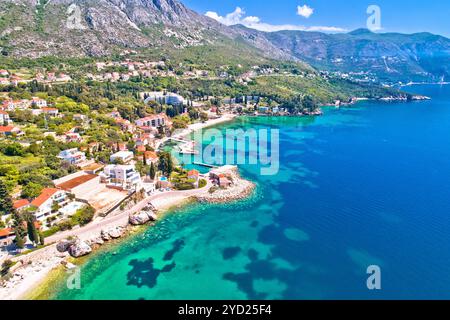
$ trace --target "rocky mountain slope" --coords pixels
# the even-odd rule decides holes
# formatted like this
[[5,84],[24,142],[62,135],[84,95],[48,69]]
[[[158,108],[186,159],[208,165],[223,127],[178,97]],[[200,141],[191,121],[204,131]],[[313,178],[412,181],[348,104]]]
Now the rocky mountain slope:
[[356,30],[346,34],[326,34],[317,32],[283,31],[270,33],[253,30],[240,25],[231,27],[236,31],[240,33],[247,41],[262,49],[261,43],[266,40],[281,50],[286,54],[305,61],[318,68],[323,69],[346,72],[370,72],[385,80],[439,81],[443,77],[450,80],[450,39],[428,33],[421,33],[408,35],[395,33],[373,33],[365,29]]
[[[1,51],[4,56],[35,58],[45,56],[99,56],[110,55],[125,48],[136,49],[180,49],[188,47],[226,43],[240,37],[240,34],[232,29],[189,9],[177,0],[0,0],[0,43]],[[264,46],[272,49],[270,56],[277,58],[291,58],[285,56],[267,40]],[[256,52],[255,48],[245,43],[247,51]]]
[[437,81],[450,78],[450,39],[427,33],[408,35],[391,33],[387,34],[376,34],[364,29],[345,34],[326,34],[317,32],[283,31],[268,33],[237,26],[229,27],[189,9],[178,0],[0,0],[0,51],[3,56],[36,58],[46,56],[79,57],[89,56],[96,57],[110,55],[128,49],[181,52],[186,48],[190,49],[189,55],[202,58],[206,54],[222,57],[230,57],[230,61],[245,59],[250,63],[262,62],[262,57],[299,61],[304,61],[320,69],[347,72],[369,72],[382,80],[397,81]]

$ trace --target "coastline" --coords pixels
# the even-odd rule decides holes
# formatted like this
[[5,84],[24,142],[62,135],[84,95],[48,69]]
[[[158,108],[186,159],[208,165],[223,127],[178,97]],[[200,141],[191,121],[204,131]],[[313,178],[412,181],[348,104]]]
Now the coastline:
[[[176,191],[160,193],[145,199],[130,209],[123,212],[113,213],[103,218],[98,218],[91,223],[83,227],[74,229],[62,234],[56,234],[46,239],[51,244],[46,247],[22,256],[14,257],[10,260],[17,262],[17,267],[12,271],[13,281],[8,283],[7,287],[0,288],[0,300],[25,300],[45,297],[48,286],[58,282],[64,277],[67,266],[73,265],[75,261],[79,261],[81,265],[86,259],[74,260],[67,252],[62,253],[57,250],[57,243],[69,237],[75,237],[80,240],[91,244],[94,251],[103,246],[96,242],[100,234],[106,230],[120,230],[121,234],[114,242],[125,240],[140,226],[129,226],[129,217],[131,212],[137,212],[151,203],[158,213],[158,220],[176,208],[187,205],[193,202],[210,203],[222,203],[242,200],[248,197],[255,189],[255,184],[241,177],[237,167],[228,167],[226,171],[236,180],[234,186],[224,190],[220,190],[213,193],[208,192],[212,186],[210,182],[204,188],[185,191]],[[209,120],[204,123],[199,123],[191,125],[180,134],[186,135],[195,131],[233,121],[238,116],[234,114],[227,114],[217,119]],[[151,226],[151,223],[141,226],[143,230]]]

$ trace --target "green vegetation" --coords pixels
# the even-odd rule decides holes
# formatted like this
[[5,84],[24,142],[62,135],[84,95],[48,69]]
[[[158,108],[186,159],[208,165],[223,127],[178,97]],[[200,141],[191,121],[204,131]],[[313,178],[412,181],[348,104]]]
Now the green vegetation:
[[90,206],[86,206],[76,211],[77,212],[68,219],[62,221],[57,224],[52,226],[41,234],[45,237],[48,237],[60,231],[70,230],[74,227],[78,225],[83,226],[91,222],[93,218],[95,213],[95,209]]
[[6,260],[2,263],[0,271],[0,275],[2,278],[8,275],[8,274],[10,270],[16,263],[11,260],[7,259],[9,260]]
[[198,183],[198,187],[201,188],[205,187],[207,185],[207,181],[204,179],[200,179]]
[[170,177],[174,169],[174,165],[171,153],[169,152],[160,152],[159,155],[158,169],[163,172],[163,174],[167,176],[168,177]]

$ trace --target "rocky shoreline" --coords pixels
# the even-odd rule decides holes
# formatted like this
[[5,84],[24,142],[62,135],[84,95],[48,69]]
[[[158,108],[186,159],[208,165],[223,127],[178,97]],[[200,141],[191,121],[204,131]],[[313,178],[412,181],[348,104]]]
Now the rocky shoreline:
[[86,256],[106,243],[115,240],[119,239],[127,235],[132,227],[136,226],[145,225],[151,222],[155,222],[157,219],[157,215],[154,209],[148,207],[140,211],[129,216],[129,223],[126,227],[118,226],[111,227],[101,230],[99,234],[93,236],[87,240],[83,240],[76,237],[62,240],[55,245],[58,252],[63,253],[67,252],[71,257],[76,258]]
[[240,175],[238,171],[237,167],[228,166],[223,168],[220,172],[227,176],[233,183],[227,188],[212,187],[207,194],[201,195],[196,196],[197,200],[204,203],[224,203],[242,200],[248,198],[252,194],[256,187],[254,183],[248,180],[243,179]]

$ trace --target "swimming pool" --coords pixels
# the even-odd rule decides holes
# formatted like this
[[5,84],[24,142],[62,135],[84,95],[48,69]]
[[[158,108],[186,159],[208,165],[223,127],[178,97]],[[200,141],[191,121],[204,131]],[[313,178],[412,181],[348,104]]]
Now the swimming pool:
[[81,202],[75,201],[73,202],[72,202],[60,209],[59,212],[63,214],[63,215],[70,216],[76,213],[76,211],[86,206],[86,204]]

